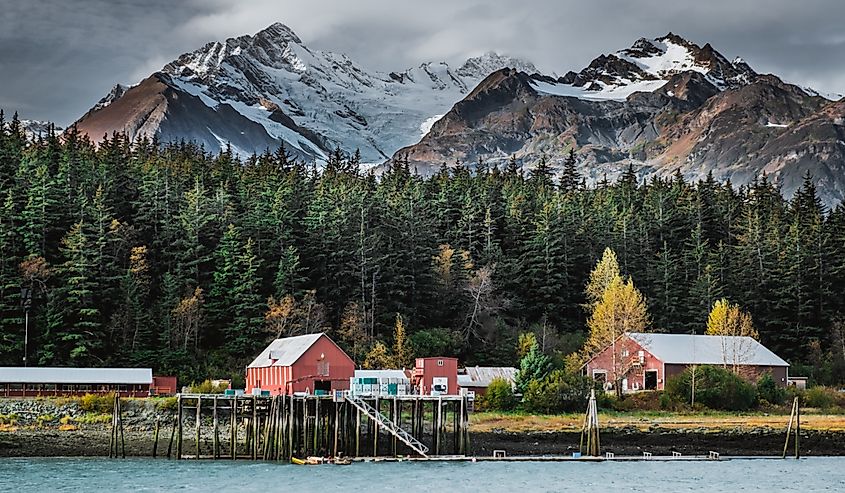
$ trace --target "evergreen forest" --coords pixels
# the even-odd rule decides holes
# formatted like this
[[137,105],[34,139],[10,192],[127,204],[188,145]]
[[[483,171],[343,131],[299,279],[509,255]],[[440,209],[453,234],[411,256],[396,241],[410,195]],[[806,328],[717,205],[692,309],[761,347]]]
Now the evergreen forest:
[[378,173],[362,170],[357,156],[335,151],[321,167],[292,159],[284,148],[241,160],[230,151],[212,154],[188,142],[162,143],[114,135],[95,146],[73,130],[28,141],[17,119],[0,121],[0,366],[22,366],[25,351],[31,366],[151,366],[157,374],[177,374],[185,381],[241,375],[246,364],[274,337],[326,331],[360,363],[372,347],[392,347],[397,324],[415,356],[457,356],[467,365],[516,366],[519,334],[533,333],[542,353],[560,360],[581,348],[587,336],[586,286],[591,271],[607,247],[616,253],[621,273],[644,294],[651,331],[703,334],[713,303],[724,298],[750,313],[761,341],[793,365],[790,373],[810,376],[816,383],[843,383],[845,375],[845,207],[826,208],[819,199],[810,176],[790,201],[764,175],[741,189],[709,178],[693,184],[680,177],[642,179],[631,169],[618,180],[587,186],[577,170],[574,152],[560,174],[543,164],[525,171],[513,160],[506,168],[445,166],[430,178],[417,175],[403,159],[384,166]]

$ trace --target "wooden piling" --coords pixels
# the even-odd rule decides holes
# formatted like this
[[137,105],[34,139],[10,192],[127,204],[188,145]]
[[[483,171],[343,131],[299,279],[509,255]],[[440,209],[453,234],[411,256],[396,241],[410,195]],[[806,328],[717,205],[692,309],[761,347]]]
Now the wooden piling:
[[213,426],[212,435],[212,455],[214,459],[219,459],[219,443],[218,424],[219,426],[218,417],[218,400],[216,394],[213,398],[212,419],[212,428]]
[[[797,396],[793,402],[790,417],[787,428],[785,444],[783,449],[782,458],[785,459],[789,444],[793,423],[796,417],[799,401]],[[796,455],[798,449],[796,443]]]
[[154,440],[152,453],[152,457],[155,459],[157,456],[157,452],[159,436],[159,429],[160,425],[159,420],[160,419],[156,418],[154,426]]
[[167,458],[170,459],[171,457],[172,449],[176,432],[177,426],[177,417],[174,416],[174,418],[172,422],[170,439],[169,440],[167,452]]
[[201,450],[201,408],[202,398],[197,396],[196,403],[196,416],[195,429],[196,451],[196,455],[195,459],[199,461]]
[[800,424],[801,418],[800,401],[800,397],[795,397],[796,405],[796,418],[795,441],[795,458],[800,460],[800,444],[799,446],[800,438]]
[[120,394],[116,393],[117,409],[117,417],[119,428],[120,437],[121,453],[121,457],[125,459],[126,456],[125,447],[124,431],[122,419],[122,409],[119,395]]
[[237,431],[238,407],[238,397],[236,394],[233,398],[232,405],[230,412],[230,453],[232,461],[237,459],[237,444],[238,440]]
[[177,397],[177,433],[176,452],[176,456],[177,460],[182,460],[183,444],[183,399],[180,393]]

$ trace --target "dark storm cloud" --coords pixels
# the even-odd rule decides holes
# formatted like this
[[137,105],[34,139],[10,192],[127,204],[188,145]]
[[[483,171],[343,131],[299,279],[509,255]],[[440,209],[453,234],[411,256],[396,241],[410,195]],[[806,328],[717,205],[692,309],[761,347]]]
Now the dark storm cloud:
[[544,71],[561,73],[582,67],[597,55],[625,47],[641,36],[654,37],[673,31],[701,44],[708,42],[728,57],[743,56],[757,71],[777,73],[788,80],[832,92],[845,92],[845,33],[840,24],[845,15],[845,2],[838,0],[712,0],[705,1],[625,0],[564,1],[558,0],[417,1],[379,0],[126,1],[92,0],[0,0],[0,107],[19,111],[28,118],[52,119],[65,124],[75,119],[117,83],[134,83],[184,52],[198,48],[207,41],[258,31],[276,20],[290,25],[310,47],[344,52],[365,66],[383,70],[398,70],[431,59],[460,64],[466,57],[494,50],[531,59]]

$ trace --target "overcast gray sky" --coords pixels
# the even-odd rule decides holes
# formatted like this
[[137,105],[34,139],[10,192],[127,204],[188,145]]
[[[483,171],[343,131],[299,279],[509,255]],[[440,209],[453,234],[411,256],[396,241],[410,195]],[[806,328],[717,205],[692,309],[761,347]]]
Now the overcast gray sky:
[[78,118],[116,83],[133,84],[163,66],[167,62],[210,41],[255,32],[278,20],[290,26],[309,47],[345,53],[366,67],[383,70],[397,70],[430,60],[459,64],[467,57],[494,50],[532,60],[542,71],[562,73],[585,66],[595,56],[627,47],[639,37],[656,37],[672,31],[700,44],[708,42],[729,58],[742,55],[757,71],[776,73],[787,80],[831,92],[845,93],[845,3],[841,0],[519,0],[425,0],[421,1],[371,0],[0,0],[0,108],[18,112],[25,118],[52,120],[64,126]]

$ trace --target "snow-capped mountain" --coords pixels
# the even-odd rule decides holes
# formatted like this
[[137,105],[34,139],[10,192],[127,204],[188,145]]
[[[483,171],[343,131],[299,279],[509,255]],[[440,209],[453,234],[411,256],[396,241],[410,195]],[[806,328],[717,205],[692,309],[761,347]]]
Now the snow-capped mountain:
[[181,56],[147,79],[132,87],[117,86],[78,122],[79,129],[95,139],[114,131],[124,131],[134,138],[141,135],[156,136],[161,140],[187,139],[197,141],[212,151],[229,145],[241,155],[273,149],[283,142],[289,150],[306,159],[322,159],[336,145],[349,152],[359,149],[364,162],[383,162],[400,148],[417,142],[435,120],[446,112],[492,71],[507,67],[536,72],[532,64],[491,53],[471,59],[456,71],[445,63],[424,63],[414,68],[388,73],[369,70],[342,54],[309,49],[291,29],[279,22],[251,36],[245,36],[209,43],[200,49]]
[[716,179],[742,185],[765,173],[791,197],[808,169],[814,174],[821,196],[831,206],[845,197],[845,100],[834,102],[809,89],[789,84],[773,75],[760,75],[739,58],[730,61],[708,44],[700,46],[671,33],[658,39],[639,39],[630,48],[596,58],[585,69],[556,78],[507,68],[493,73],[433,125],[421,142],[400,150],[396,155],[406,157],[420,173],[434,172],[442,163],[472,165],[482,159],[489,165],[502,165],[513,158],[530,168],[544,156],[553,167],[562,165],[571,148],[577,150],[580,170],[589,183],[607,178],[612,180],[631,165],[643,176],[669,176],[678,171],[691,180],[704,179],[711,171]]
[[[53,124],[49,122],[37,120],[20,120],[20,125],[28,139],[36,139],[40,137],[45,137],[48,135]],[[58,134],[63,130],[59,127],[53,127],[53,131]]]

